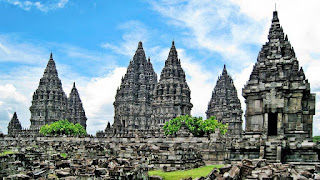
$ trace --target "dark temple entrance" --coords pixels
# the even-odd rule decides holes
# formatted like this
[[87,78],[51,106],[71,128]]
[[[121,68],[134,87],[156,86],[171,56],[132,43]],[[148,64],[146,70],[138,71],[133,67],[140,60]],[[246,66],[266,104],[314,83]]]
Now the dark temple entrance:
[[268,136],[276,136],[277,134],[277,120],[278,114],[276,113],[268,113]]

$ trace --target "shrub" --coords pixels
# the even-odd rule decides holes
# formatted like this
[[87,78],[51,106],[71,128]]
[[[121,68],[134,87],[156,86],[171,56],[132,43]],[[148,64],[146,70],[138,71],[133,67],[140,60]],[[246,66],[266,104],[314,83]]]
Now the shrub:
[[40,133],[44,135],[86,135],[86,131],[83,126],[82,126],[78,123],[75,124],[71,123],[67,120],[61,120],[55,122],[50,125],[47,124],[41,127],[40,129]]
[[228,124],[219,123],[215,118],[214,116],[210,117],[209,119],[203,120],[202,117],[194,117],[187,115],[183,115],[185,116],[180,116],[173,119],[168,122],[166,122],[163,128],[164,128],[165,135],[176,135],[176,133],[180,130],[181,126],[181,122],[185,122],[188,129],[194,136],[200,137],[206,135],[204,134],[209,134],[214,133],[216,128],[220,129],[220,133],[224,135],[227,132]]
[[317,142],[320,141],[320,136],[314,136],[313,138],[313,142]]

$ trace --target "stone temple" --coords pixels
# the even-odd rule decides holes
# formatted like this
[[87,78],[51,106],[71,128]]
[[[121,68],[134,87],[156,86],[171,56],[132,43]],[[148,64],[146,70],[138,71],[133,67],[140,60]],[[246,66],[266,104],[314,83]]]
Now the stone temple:
[[157,82],[157,75],[154,70],[149,57],[147,61],[142,42],[139,42],[138,47],[135,54],[133,58],[130,62],[125,75],[122,79],[121,82],[120,88],[118,88],[115,98],[114,107],[114,112],[115,110],[113,129],[114,133],[118,133],[138,129],[148,129],[151,124],[151,117],[152,111],[151,106],[153,99],[153,92]]
[[283,30],[279,22],[277,11],[274,10],[271,28],[270,27],[268,38],[269,41],[264,45],[259,53],[256,64],[254,66],[249,80],[243,89],[243,96],[246,101],[246,132],[261,133],[267,136],[277,136],[279,135],[287,137],[294,136],[300,136],[304,138],[312,138],[312,130],[313,116],[315,113],[315,94],[310,93],[310,84],[306,78],[302,67],[300,67],[293,48],[288,40],[288,36],[284,34]]
[[154,100],[152,104],[152,109],[153,113],[152,116],[152,125],[156,127],[157,126],[162,125],[166,122],[172,119],[181,115],[190,115],[193,106],[191,102],[190,91],[189,87],[186,81],[185,73],[181,66],[180,59],[178,59],[178,55],[173,41],[169,54],[161,73],[160,79],[154,91]]
[[75,124],[77,123],[81,124],[86,130],[87,125],[86,124],[87,119],[85,113],[80,96],[74,82],[73,87],[70,93],[67,104],[68,106],[68,115],[67,119],[71,122]]
[[8,135],[13,135],[17,132],[21,131],[22,129],[22,127],[20,121],[19,121],[16,113],[15,111],[11,120],[8,125]]
[[314,162],[319,161],[319,148],[312,141],[312,130],[313,116],[315,113],[315,94],[310,93],[310,85],[304,74],[302,67],[299,67],[299,63],[292,47],[279,22],[277,11],[274,10],[271,27],[269,31],[268,40],[262,47],[258,55],[257,61],[254,66],[248,82],[244,87],[242,92],[246,105],[246,114],[245,112],[246,122],[245,131],[240,143],[231,145],[231,149],[230,159],[236,160],[247,158],[251,159],[258,158],[263,158],[270,162]]
[[[85,129],[87,119],[85,113],[78,91],[74,83],[68,99],[63,89],[61,81],[58,76],[58,74],[55,63],[51,52],[51,54],[42,78],[40,80],[39,85],[33,95],[32,100],[32,104],[30,108],[31,116],[30,120],[31,124],[30,129],[23,130],[19,129],[15,130],[15,134],[37,132],[43,125],[48,124],[64,119],[68,119],[69,122],[76,123],[80,123]],[[16,121],[18,121],[17,117],[15,113],[12,119],[11,123],[17,124]],[[9,124],[8,131],[10,126],[11,132],[13,127],[12,125]],[[18,126],[14,126],[16,128]]]
[[242,131],[242,113],[241,104],[239,99],[237,95],[237,91],[235,87],[232,79],[227,72],[225,64],[223,69],[222,74],[218,79],[216,85],[213,90],[211,99],[208,105],[208,109],[206,112],[208,118],[215,116],[218,121],[228,125],[228,129],[227,133],[228,137],[236,138],[241,137]]
[[59,80],[57,69],[51,53],[47,66],[44,72],[43,76],[40,80],[39,85],[36,91],[34,92],[32,100],[32,104],[30,108],[31,116],[31,124],[30,129],[40,129],[40,127],[46,124],[50,124],[58,120],[65,119],[67,118],[68,111],[67,104],[67,97],[65,93],[62,88],[62,84],[60,78]]

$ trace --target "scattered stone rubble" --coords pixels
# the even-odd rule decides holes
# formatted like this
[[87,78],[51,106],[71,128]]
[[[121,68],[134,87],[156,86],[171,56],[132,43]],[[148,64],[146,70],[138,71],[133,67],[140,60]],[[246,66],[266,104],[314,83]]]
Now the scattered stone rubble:
[[[0,178],[14,179],[21,178],[30,178],[34,179],[41,178],[49,179],[60,178],[70,179],[74,178],[83,179],[92,178],[115,179],[146,179],[148,176],[147,171],[153,169],[160,169],[167,171],[184,170],[199,167],[204,165],[203,159],[198,150],[187,145],[192,143],[194,148],[197,143],[203,144],[198,141],[183,143],[177,143],[173,141],[164,142],[163,139],[157,139],[162,142],[157,142],[153,139],[143,141],[143,139],[133,138],[117,138],[113,139],[84,137],[80,138],[74,137],[18,137],[14,138],[5,136],[0,139],[0,152],[8,150],[14,153],[0,156]],[[186,141],[186,139],[181,139],[181,141]]]
[[[239,180],[243,179],[252,180],[258,180],[289,179],[301,180],[316,179],[320,179],[320,175],[316,173],[320,173],[320,166],[318,165],[312,168],[308,168],[303,170],[298,168],[291,164],[273,163],[269,163],[269,165],[265,159],[257,159],[253,160],[244,160],[236,164],[230,164],[226,165],[218,170],[215,168],[211,171],[207,177],[194,178],[200,180]],[[192,178],[187,178],[183,180],[192,180]]]

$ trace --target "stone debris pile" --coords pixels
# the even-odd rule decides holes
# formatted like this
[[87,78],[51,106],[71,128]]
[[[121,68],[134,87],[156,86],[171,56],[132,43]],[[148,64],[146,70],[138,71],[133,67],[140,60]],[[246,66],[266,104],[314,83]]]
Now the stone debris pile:
[[228,180],[235,179],[233,180],[242,179],[254,180],[263,179],[298,179],[302,180],[307,179],[320,179],[319,171],[320,169],[316,164],[316,168],[307,168],[303,170],[297,168],[292,164],[272,163],[268,164],[264,159],[259,159],[257,160],[244,160],[236,164],[230,165],[232,164],[226,165],[218,170],[219,169],[213,169],[207,177],[201,179],[208,180],[212,180],[223,179]]
[[[90,178],[105,179],[148,179],[148,169],[145,164],[133,165],[132,164],[130,159],[124,159],[120,158],[108,157],[98,159],[94,159],[83,157],[76,158],[72,159],[68,159],[56,154],[52,155],[52,160],[41,160],[31,161],[23,154],[8,154],[0,158],[1,162],[1,176],[5,179],[86,179]],[[7,159],[7,161],[2,160]],[[8,162],[6,164],[3,162]]]

